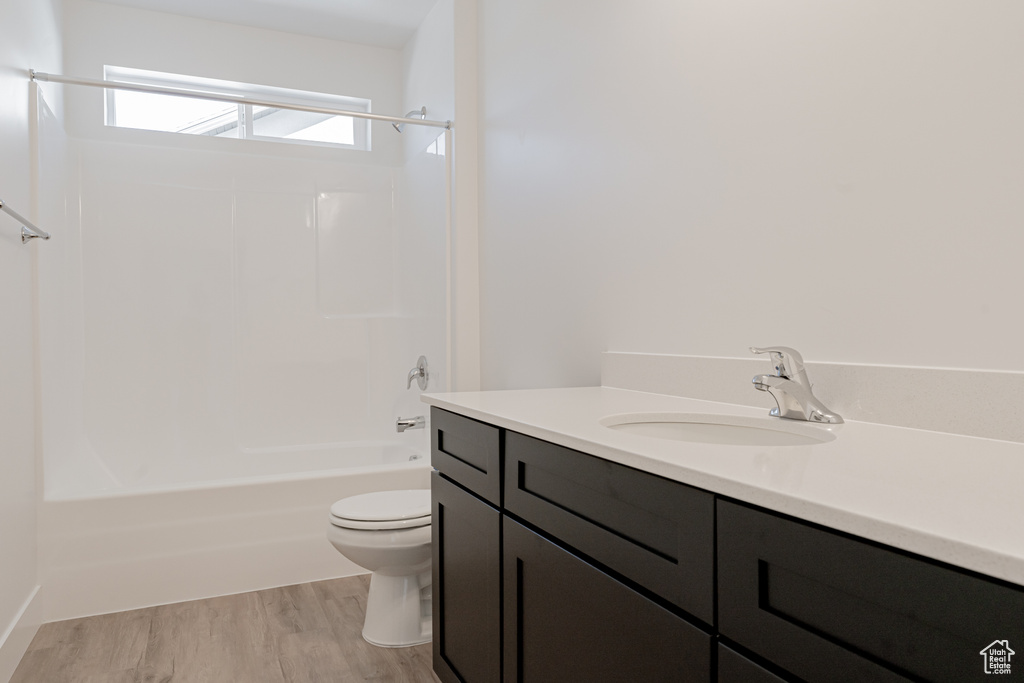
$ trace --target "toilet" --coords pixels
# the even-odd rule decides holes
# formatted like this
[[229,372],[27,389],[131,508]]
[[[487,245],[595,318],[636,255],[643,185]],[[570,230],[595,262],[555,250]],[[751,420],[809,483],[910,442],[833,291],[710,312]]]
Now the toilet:
[[327,538],[338,551],[354,563],[372,572],[362,636],[368,643],[383,647],[404,647],[430,642],[431,636],[431,502],[429,489],[373,492],[342,499],[331,505]]

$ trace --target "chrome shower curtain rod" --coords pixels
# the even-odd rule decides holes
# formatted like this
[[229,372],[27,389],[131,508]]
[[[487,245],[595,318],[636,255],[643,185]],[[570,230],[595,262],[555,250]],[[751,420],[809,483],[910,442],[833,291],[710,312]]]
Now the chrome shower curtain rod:
[[154,86],[86,78],[72,77],[29,70],[29,75],[32,80],[74,85],[79,85],[140,92],[181,96],[197,99],[226,102],[333,115],[338,115],[384,122],[426,126],[452,130],[453,121],[438,121],[391,116],[326,107],[299,105],[276,101],[160,86]]
[[0,198],[0,210],[6,213],[22,224],[22,229],[21,236],[23,244],[34,238],[40,238],[44,240],[49,240],[52,235],[40,229],[12,209]]

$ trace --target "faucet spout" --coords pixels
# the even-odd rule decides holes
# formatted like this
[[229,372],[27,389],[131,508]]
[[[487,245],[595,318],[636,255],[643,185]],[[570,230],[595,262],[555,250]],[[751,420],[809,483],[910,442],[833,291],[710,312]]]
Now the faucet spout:
[[400,433],[410,429],[423,429],[425,426],[425,416],[417,416],[412,418],[403,418],[399,417],[396,421],[396,431]]

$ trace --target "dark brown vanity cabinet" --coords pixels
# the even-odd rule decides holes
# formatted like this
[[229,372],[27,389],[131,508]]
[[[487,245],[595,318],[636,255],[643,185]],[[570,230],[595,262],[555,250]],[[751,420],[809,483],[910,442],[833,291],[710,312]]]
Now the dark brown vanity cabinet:
[[681,681],[699,683],[864,683],[992,681],[983,649],[998,646],[1022,653],[997,680],[1024,680],[1024,589],[781,515],[550,443],[433,408],[434,567],[434,668],[444,683],[577,683]]

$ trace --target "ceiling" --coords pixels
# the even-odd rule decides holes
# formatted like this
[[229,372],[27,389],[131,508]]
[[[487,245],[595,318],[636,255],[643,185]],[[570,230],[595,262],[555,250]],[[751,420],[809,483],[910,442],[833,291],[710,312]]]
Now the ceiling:
[[399,49],[407,42],[437,0],[103,0],[109,3],[169,13],[337,40]]

